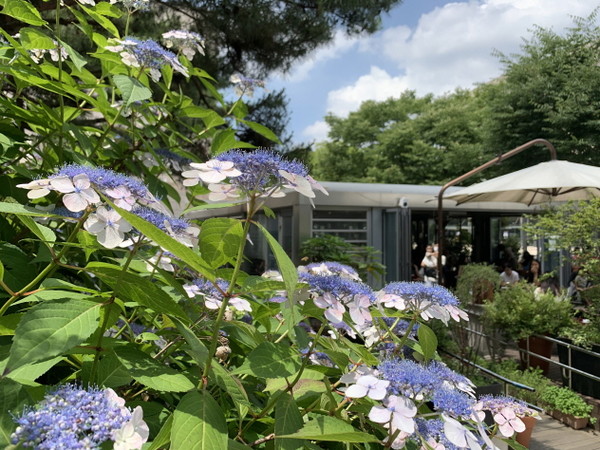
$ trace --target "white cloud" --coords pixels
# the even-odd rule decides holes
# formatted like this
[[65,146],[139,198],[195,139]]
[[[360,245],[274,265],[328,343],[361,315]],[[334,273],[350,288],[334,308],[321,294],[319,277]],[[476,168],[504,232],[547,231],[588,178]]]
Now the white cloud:
[[572,16],[586,17],[599,3],[586,0],[484,0],[465,3],[449,3],[421,16],[416,28],[411,34],[404,25],[389,29],[364,41],[360,47],[362,51],[381,52],[405,73],[407,85],[422,95],[427,93],[442,94],[458,87],[469,88],[475,83],[488,81],[501,74],[502,68],[498,58],[492,54],[495,50],[508,54],[519,52],[523,39],[530,37],[534,24],[560,32],[573,24]]
[[[520,53],[524,39],[530,39],[535,26],[550,28],[559,33],[574,25],[573,16],[586,17],[600,4],[598,0],[471,0],[450,2],[421,16],[416,26],[412,29],[404,25],[389,28],[372,36],[357,40],[341,34],[337,35],[333,45],[317,52],[313,57],[295,68],[287,82],[303,80],[317,87],[322,80],[307,77],[313,68],[329,60],[340,58],[336,68],[341,71],[359,52],[370,56],[370,69],[351,83],[323,94],[315,88],[311,108],[301,109],[304,120],[315,114],[315,120],[327,111],[342,117],[359,108],[361,102],[371,99],[380,101],[399,94],[406,89],[416,90],[418,95],[432,93],[439,95],[450,92],[459,87],[471,88],[474,84],[488,82],[502,73],[503,68],[495,51],[508,55]],[[326,123],[316,122],[303,130],[301,134],[314,138],[325,137]],[[402,23],[403,10],[401,5],[397,10],[396,23]],[[321,106],[326,97],[326,107]]]
[[317,121],[304,129],[302,132],[302,137],[311,141],[321,142],[326,140],[327,138],[330,127],[325,121]]
[[274,74],[274,78],[288,83],[293,82],[298,82],[306,80],[309,76],[314,67],[331,59],[340,58],[358,44],[361,39],[360,35],[351,37],[341,30],[337,30],[335,34],[333,41],[329,44],[318,49],[304,59],[300,62],[294,65],[289,73],[278,73]]
[[344,116],[358,108],[363,101],[368,100],[382,101],[392,97],[399,97],[408,87],[403,77],[392,77],[384,70],[376,66],[372,66],[369,73],[360,77],[354,84],[329,92],[327,100],[327,111],[340,116]]

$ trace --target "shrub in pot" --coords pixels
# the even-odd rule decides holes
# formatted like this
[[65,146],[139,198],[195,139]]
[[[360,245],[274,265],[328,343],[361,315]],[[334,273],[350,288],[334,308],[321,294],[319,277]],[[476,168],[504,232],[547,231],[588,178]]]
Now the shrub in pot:
[[[483,317],[484,323],[501,333],[507,339],[519,343],[522,348],[528,347],[530,351],[549,358],[551,354],[551,342],[540,339],[535,339],[535,335],[556,335],[564,328],[571,324],[572,310],[571,303],[549,293],[534,296],[534,287],[526,283],[516,283],[496,292],[494,301],[487,301],[484,305],[484,312]],[[529,357],[529,366],[539,367],[547,373],[548,367],[548,362],[534,357]],[[540,342],[549,344],[544,348],[538,349],[534,346]]]
[[486,264],[473,263],[464,266],[461,270],[457,280],[456,294],[463,304],[480,304],[487,300],[493,299],[494,295],[494,291],[498,289],[500,282],[499,274],[494,267]]

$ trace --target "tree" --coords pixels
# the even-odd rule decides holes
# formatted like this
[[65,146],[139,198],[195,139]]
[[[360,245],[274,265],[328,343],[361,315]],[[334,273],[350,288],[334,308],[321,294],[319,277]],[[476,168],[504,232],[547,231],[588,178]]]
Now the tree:
[[[575,24],[563,37],[550,29],[536,28],[532,38],[522,46],[523,54],[510,56],[499,54],[506,68],[502,77],[484,88],[490,108],[490,126],[488,144],[494,151],[501,153],[535,138],[545,138],[556,146],[559,158],[587,164],[600,164],[600,154],[598,150],[600,143],[600,71],[599,65],[600,29],[597,24],[597,11],[585,19],[575,19]],[[499,168],[507,172],[531,165],[548,158],[546,150],[541,148],[536,151],[528,151],[503,163]]]
[[330,126],[330,142],[323,143],[312,156],[315,175],[323,180],[423,184],[441,184],[469,170],[488,159],[482,145],[482,128],[485,106],[479,95],[479,90],[472,91],[459,91],[435,99],[431,94],[419,99],[413,91],[405,91],[399,99],[389,99],[383,102],[366,101],[358,111],[351,113],[346,119],[328,115],[326,120]]

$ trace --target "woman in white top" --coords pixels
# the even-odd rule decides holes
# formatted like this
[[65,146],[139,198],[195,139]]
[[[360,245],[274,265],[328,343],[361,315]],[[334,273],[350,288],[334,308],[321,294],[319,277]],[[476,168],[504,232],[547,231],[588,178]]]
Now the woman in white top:
[[[438,250],[437,245],[428,245],[426,248],[426,253],[421,263],[424,273],[424,283],[429,284],[438,283],[438,279],[439,279],[437,267],[438,265]],[[445,258],[446,257],[442,256],[442,265],[446,264],[445,263]]]

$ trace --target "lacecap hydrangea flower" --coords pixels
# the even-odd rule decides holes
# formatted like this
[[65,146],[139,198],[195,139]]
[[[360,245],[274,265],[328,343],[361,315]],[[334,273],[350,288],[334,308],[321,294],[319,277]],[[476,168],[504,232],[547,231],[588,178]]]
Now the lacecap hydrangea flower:
[[264,81],[256,79],[246,77],[240,74],[234,74],[230,76],[230,80],[235,86],[236,94],[241,96],[245,94],[252,98],[256,87],[264,88],[265,86]]
[[138,406],[133,411],[125,406],[125,400],[121,398],[111,389],[90,388],[84,389],[74,384],[67,384],[56,388],[49,392],[40,403],[25,410],[21,416],[15,418],[17,428],[10,438],[13,444],[42,450],[59,449],[99,449],[102,444],[109,441],[113,443],[113,448],[119,450],[132,449],[140,449],[149,437],[149,430],[143,419],[142,409]]
[[153,40],[142,40],[132,37],[127,37],[122,40],[117,40],[115,45],[105,47],[106,50],[117,53],[120,55],[124,64],[131,67],[150,69],[150,76],[154,81],[158,81],[161,77],[160,68],[166,65],[170,65],[175,71],[180,73],[187,77],[189,74],[187,70],[179,61],[174,53],[165,49]]
[[441,319],[446,325],[451,317],[454,321],[468,320],[468,314],[459,308],[460,303],[456,296],[447,289],[439,285],[427,285],[423,283],[413,282],[395,282],[387,285],[378,293],[378,303],[388,308],[393,308],[402,311],[407,311],[418,312],[423,320],[428,320],[432,318]]
[[229,198],[280,197],[285,195],[282,189],[289,189],[294,190],[311,199],[315,197],[314,188],[328,194],[323,187],[308,175],[308,170],[300,161],[287,161],[278,154],[268,150],[260,149],[252,152],[246,152],[238,150],[231,150],[223,153],[205,163],[191,163],[191,170],[182,172],[185,186],[193,186],[201,182],[205,183],[211,192],[208,196],[209,201],[219,201]]
[[[225,297],[225,294],[229,288],[229,283],[225,280],[221,279],[217,279],[215,285],[210,281],[203,278],[197,278],[191,283],[183,286],[186,292],[190,298],[200,297],[204,299],[204,304],[207,309],[216,310],[220,308]],[[245,299],[235,296],[229,298],[228,308],[232,308],[238,311],[244,311],[251,312],[252,310],[249,302]]]
[[181,30],[172,30],[161,35],[167,48],[177,48],[190,60],[193,58],[196,52],[204,55],[204,40],[198,33]]

